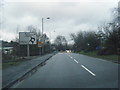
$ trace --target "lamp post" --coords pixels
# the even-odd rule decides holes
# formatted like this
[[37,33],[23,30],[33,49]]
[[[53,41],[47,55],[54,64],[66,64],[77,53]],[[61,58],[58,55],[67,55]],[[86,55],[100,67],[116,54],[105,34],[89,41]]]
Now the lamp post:
[[[44,54],[44,48],[45,38],[43,37],[44,29],[44,18],[42,18],[42,30],[41,35],[42,33],[43,44],[41,48],[41,55]],[[50,19],[50,17],[45,18],[48,19]]]

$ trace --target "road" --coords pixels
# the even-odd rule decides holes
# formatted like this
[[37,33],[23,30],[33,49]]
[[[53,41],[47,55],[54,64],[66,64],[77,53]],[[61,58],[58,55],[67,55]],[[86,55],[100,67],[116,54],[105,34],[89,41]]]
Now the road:
[[118,86],[118,64],[114,63],[104,60],[96,58],[90,57],[83,55],[72,53],[58,53],[47,61],[45,65],[42,67],[38,68],[37,72],[35,73],[31,76],[21,82],[14,87],[16,88],[117,88]]

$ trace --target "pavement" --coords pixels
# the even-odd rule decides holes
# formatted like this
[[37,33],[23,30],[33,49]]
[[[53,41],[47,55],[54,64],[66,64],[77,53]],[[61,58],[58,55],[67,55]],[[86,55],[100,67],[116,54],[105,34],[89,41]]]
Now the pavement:
[[36,58],[28,60],[16,66],[8,67],[10,68],[4,69],[2,71],[2,86],[3,88],[8,87],[15,83],[17,79],[18,81],[19,79],[20,78],[29,72],[31,71],[29,70],[31,70],[40,64],[48,59],[54,55],[54,53],[50,54],[49,54],[42,56],[40,56]]
[[2,89],[2,69],[0,69],[0,90]]
[[[58,53],[48,60],[44,66],[37,69],[37,70],[34,74],[18,83],[19,84],[14,85],[13,88],[117,88],[120,86],[118,82],[118,74],[120,73],[118,70],[118,68],[119,64],[115,63],[105,60],[91,57],[79,54],[71,53]],[[111,89],[113,90],[115,89]]]

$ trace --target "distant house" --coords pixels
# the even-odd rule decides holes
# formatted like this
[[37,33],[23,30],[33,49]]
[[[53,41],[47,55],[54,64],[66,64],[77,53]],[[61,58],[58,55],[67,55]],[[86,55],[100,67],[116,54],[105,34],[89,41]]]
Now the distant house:
[[0,51],[2,48],[2,40],[0,40]]
[[3,47],[3,53],[6,54],[11,54],[13,51],[13,47]]
[[0,60],[2,60],[2,40],[0,40]]

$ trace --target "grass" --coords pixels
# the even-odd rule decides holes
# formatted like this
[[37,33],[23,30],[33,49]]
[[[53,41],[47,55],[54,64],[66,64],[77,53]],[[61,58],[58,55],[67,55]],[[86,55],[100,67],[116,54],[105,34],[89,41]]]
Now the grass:
[[81,54],[94,57],[104,59],[108,60],[112,60],[117,61],[118,59],[118,55],[97,55],[97,51],[88,52],[80,51],[82,52],[78,52]]
[[14,58],[9,60],[11,61],[6,62],[2,62],[2,69],[8,68],[12,66],[16,66],[23,63],[23,62],[39,57],[37,56],[32,56],[28,58]]
[[2,66],[3,70],[4,69],[9,67],[18,65],[22,63],[23,62],[25,61],[18,61],[16,62],[12,62],[2,63],[3,68]]

